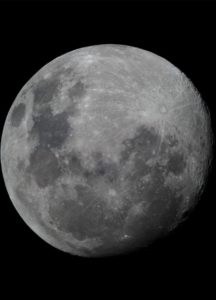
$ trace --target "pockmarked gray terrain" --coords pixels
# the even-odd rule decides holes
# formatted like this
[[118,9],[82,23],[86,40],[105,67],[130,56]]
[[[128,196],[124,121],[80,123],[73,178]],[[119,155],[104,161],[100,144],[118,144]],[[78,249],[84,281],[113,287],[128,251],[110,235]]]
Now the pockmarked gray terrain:
[[56,248],[75,255],[92,257],[121,254],[145,246],[166,235],[182,222],[200,198],[207,177],[212,155],[212,143],[213,139],[208,109],[190,80],[179,70],[165,59],[150,52],[129,46],[108,44],[82,48],[68,53],[53,60],[36,73],[26,84],[17,96],[7,116],[3,130],[1,148],[1,164],[6,187],[10,198],[17,211],[29,227],[44,240]]

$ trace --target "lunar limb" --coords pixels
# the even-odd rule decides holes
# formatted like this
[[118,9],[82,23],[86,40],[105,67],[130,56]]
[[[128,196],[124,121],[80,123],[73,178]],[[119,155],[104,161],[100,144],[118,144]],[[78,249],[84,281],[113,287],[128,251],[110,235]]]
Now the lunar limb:
[[6,187],[9,195],[16,209],[28,226],[44,240],[60,250],[82,256],[96,256],[121,254],[149,244],[168,233],[184,220],[184,215],[194,207],[198,200],[204,187],[212,157],[212,135],[209,112],[198,92],[188,78],[179,70],[165,59],[150,52],[133,47],[121,45],[99,45],[83,48],[70,52],[55,59],[38,71],[26,84],[17,96],[8,114],[3,131],[1,147],[1,164]]

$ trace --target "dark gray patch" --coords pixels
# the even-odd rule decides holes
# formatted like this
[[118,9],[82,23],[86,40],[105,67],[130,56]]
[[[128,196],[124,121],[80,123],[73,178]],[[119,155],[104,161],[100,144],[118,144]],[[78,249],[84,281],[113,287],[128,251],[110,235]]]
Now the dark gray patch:
[[207,140],[206,136],[201,135],[200,138],[200,146],[203,151],[206,151],[207,147]]
[[22,120],[25,115],[26,108],[24,103],[20,103],[16,106],[15,106],[12,112],[11,117],[11,124],[13,127],[17,127],[21,124]]
[[124,207],[123,207],[117,212],[110,212],[109,209],[105,209],[104,212],[105,217],[103,221],[104,222],[103,239],[103,240],[108,242],[111,243],[117,238],[117,242],[119,243],[118,235],[116,238],[115,234],[119,229],[120,233],[121,231],[124,227],[126,218],[128,213],[129,207],[128,203],[125,203]]
[[73,87],[69,89],[68,94],[69,92],[69,97],[73,100],[75,98],[82,98],[86,93],[86,89],[84,83],[82,81],[78,81]]
[[176,193],[169,188],[164,185],[164,174],[162,168],[155,168],[151,175],[151,179],[148,185],[145,189],[144,197],[140,192],[139,198],[139,202],[144,201],[148,201],[150,205],[146,214],[137,217],[129,224],[127,229],[129,233],[133,233],[136,238],[141,242],[153,241],[155,239],[169,232],[177,220],[177,216],[179,211],[182,200],[182,196],[177,196]]
[[176,194],[167,187],[163,185],[159,185],[161,186],[154,186],[154,189],[149,190],[147,194],[151,203],[147,216],[153,222],[151,226],[163,227],[168,230],[174,223],[176,219],[181,200],[181,197],[177,197]]
[[158,159],[159,163],[161,158],[167,160],[167,164],[163,167],[166,169],[166,173],[171,172],[177,175],[181,174],[184,170],[186,166],[186,161],[184,155],[181,150],[174,150],[174,147],[178,147],[179,143],[178,139],[173,136],[169,135],[164,138],[160,148],[160,152],[158,154]]
[[[177,172],[181,172],[184,165],[179,156],[171,155],[171,149],[178,145],[178,140],[171,136],[166,138],[161,144],[160,154],[157,150],[160,144],[160,137],[151,131],[141,128],[133,139],[131,139],[125,143],[126,147],[123,157],[125,159],[129,159],[132,152],[134,156],[134,161],[133,166],[127,176],[128,185],[130,186],[129,193],[127,196],[131,204],[140,203],[144,201],[148,201],[150,205],[147,214],[135,217],[127,226],[128,233],[134,235],[139,240],[150,241],[169,231],[170,228],[175,224],[181,201],[182,201],[182,196],[177,196],[175,191],[165,185],[165,179],[169,171]],[[164,157],[168,159],[167,165],[161,164],[160,159]],[[148,165],[147,160],[151,158],[153,159],[153,165]],[[149,176],[149,182],[143,181],[143,177],[147,175]],[[152,153],[155,150],[156,155]]]
[[28,205],[29,202],[23,189],[19,186],[17,186],[14,190],[15,193],[19,201],[25,205]]
[[50,209],[49,209],[51,217],[57,225],[60,230],[67,232],[71,232],[73,236],[80,240],[87,238],[92,238],[99,237],[105,241],[103,242],[110,241],[114,238],[115,231],[119,229],[123,228],[124,220],[123,215],[126,216],[124,209],[117,215],[112,215],[104,203],[92,189],[88,186],[80,185],[78,184],[75,188],[78,195],[78,199],[62,199],[60,204],[55,205],[55,203],[50,202]]
[[196,113],[193,115],[193,120],[196,127],[197,129],[198,127],[198,129],[203,127],[203,120],[201,116]]
[[37,83],[37,86],[33,89],[34,97],[34,103],[39,105],[44,104],[51,102],[55,94],[57,93],[59,85],[59,78],[56,76],[48,79],[43,79]]
[[136,152],[136,156],[146,161],[151,157],[153,156],[153,150],[156,150],[160,142],[160,137],[155,131],[153,128],[147,128],[146,126],[142,125],[137,130],[135,136],[129,139],[126,139],[126,140],[122,142],[125,147],[121,154],[121,161],[124,162],[128,160],[131,154]]
[[[151,188],[152,183],[153,185],[153,179],[157,186],[160,183],[161,178],[163,183],[163,177],[157,173],[154,176],[154,168],[148,166],[143,163],[144,164],[141,164],[136,168],[133,167],[130,171],[126,176],[126,180],[127,180],[130,187],[129,192],[128,198],[132,200],[130,201],[135,204],[141,202],[146,199],[147,195],[147,193]],[[147,175],[151,176],[150,177],[150,181],[146,183],[147,182],[143,181],[143,177]],[[155,177],[157,176],[158,178]]]
[[26,187],[24,186],[19,185],[14,188],[14,192],[17,199],[16,200],[20,202],[23,206],[25,210],[25,213],[27,213],[31,215],[33,215],[34,219],[36,217],[38,222],[40,222],[40,217],[38,211],[35,206],[33,202],[30,202],[29,195],[27,195],[26,191]]
[[70,77],[71,78],[76,76],[76,74],[74,68],[71,66],[66,68],[61,68],[60,72],[62,73],[60,74],[64,76],[64,78]]
[[158,154],[159,159],[161,157],[167,156],[171,149],[175,148],[173,147],[178,147],[179,143],[178,139],[175,137],[171,135],[166,135],[163,139],[162,144],[161,142],[160,148]]
[[[133,160],[133,166],[131,170],[127,173],[125,177],[130,183],[132,190],[137,190],[137,188],[144,188],[142,182],[142,178],[147,175],[151,172],[152,168],[147,162],[150,158],[156,161],[157,150],[160,143],[160,136],[155,132],[154,128],[148,128],[143,125],[138,128],[134,137],[125,140],[123,143],[125,147],[121,154],[120,162],[124,165],[132,156]],[[137,198],[137,194],[132,196]]]
[[74,153],[72,153],[68,155],[69,165],[69,169],[72,174],[81,174],[83,170],[81,161],[79,157],[78,158],[78,154]]
[[55,115],[52,114],[50,109],[48,108],[42,111],[40,115],[34,116],[33,119],[34,123],[30,133],[31,136],[37,136],[39,139],[39,144],[43,147],[49,146],[52,148],[57,148],[61,147],[65,140],[67,139],[70,127],[68,122],[67,119],[67,112],[63,112]]
[[19,173],[20,171],[20,173],[24,171],[25,171],[25,160],[23,160],[19,159],[17,162],[17,169]]
[[112,183],[116,182],[118,179],[119,173],[119,169],[118,164],[115,163],[111,161],[105,161],[103,157],[102,153],[98,152],[94,152],[92,155],[95,162],[95,167],[90,171],[86,169],[83,169],[83,176],[88,180],[86,181],[92,182],[90,181],[97,179],[95,178],[100,178],[102,177],[106,182],[111,184]]
[[90,238],[96,236],[100,233],[103,216],[97,197],[89,187],[81,185],[78,185],[75,187],[78,194],[78,201],[70,199],[66,199],[61,201],[61,205],[56,205],[58,206],[51,205],[50,210],[50,214],[53,219],[58,225],[60,230],[67,232],[71,232],[77,239],[82,240],[88,237]]
[[[148,174],[152,168],[152,166],[150,166],[146,163],[145,159],[146,158],[142,156],[144,155],[139,156],[141,155],[137,155],[136,154],[134,163],[134,167],[135,173],[134,171],[135,176],[140,176],[140,177],[144,176]],[[153,154],[152,157],[154,156]]]
[[40,188],[43,188],[54,183],[58,178],[61,174],[61,170],[57,159],[53,153],[48,149],[47,149],[40,146],[35,149],[35,151],[31,154],[30,159],[30,164],[27,170],[29,173],[33,175],[36,182]]
[[129,183],[131,187],[131,192],[132,190],[133,195],[132,197],[135,202],[137,198],[138,199],[138,201],[142,200],[144,196],[144,190],[145,192],[146,185],[148,185],[149,184],[144,181],[143,182],[143,177],[147,175],[151,174],[152,168],[152,167],[144,163],[146,162],[140,161],[140,164],[137,160],[134,164],[134,167],[126,174],[125,178]]
[[132,223],[132,229],[130,230],[136,231],[137,236],[146,235],[150,238],[152,233],[152,237],[160,233],[164,230],[167,231],[175,223],[182,197],[177,196],[175,192],[168,187],[164,185],[167,172],[167,166],[163,166],[156,162],[155,166],[150,168],[147,173],[150,177],[149,183],[140,184],[142,181],[141,175],[135,171],[134,176],[129,182],[130,186],[130,197],[132,203],[139,203],[145,201],[149,202],[150,206],[146,215],[139,218]]
[[174,136],[172,135],[169,135],[165,136],[165,137],[163,142],[164,146],[168,147],[167,146],[172,148],[173,147],[177,146],[179,143],[178,139]]
[[154,184],[153,189],[154,191],[155,187],[161,188],[160,187],[161,185],[162,187],[165,181],[165,177],[164,177],[166,173],[166,167],[163,165],[159,165],[161,164],[157,162],[153,168],[152,167],[151,175],[153,180],[151,182],[150,189]]
[[98,177],[104,177],[104,179],[111,183],[115,182],[117,180],[119,173],[118,166],[117,164],[110,161],[109,162],[105,161],[102,157],[96,160],[96,165],[94,171],[95,176]]
[[168,157],[168,161],[166,167],[167,167],[167,171],[174,173],[176,175],[177,175],[181,174],[184,170],[186,166],[186,162],[184,157],[183,154],[177,152],[175,153],[170,153]]
[[71,100],[70,105],[70,107],[68,109],[70,116],[74,116],[78,114],[79,112],[78,103],[79,99],[80,99],[85,96],[86,92],[86,88],[83,82],[82,81],[78,81],[73,87],[68,90],[68,95]]
[[166,177],[166,167],[158,165],[153,169],[152,174],[152,179],[150,184],[148,188],[147,189],[147,194],[148,198],[151,203],[151,206],[148,215],[155,219],[154,223],[157,223],[162,226],[162,219],[166,220],[169,214],[170,224],[175,219],[180,202],[180,201],[179,197],[177,197],[175,192],[173,191],[168,187],[164,185]]

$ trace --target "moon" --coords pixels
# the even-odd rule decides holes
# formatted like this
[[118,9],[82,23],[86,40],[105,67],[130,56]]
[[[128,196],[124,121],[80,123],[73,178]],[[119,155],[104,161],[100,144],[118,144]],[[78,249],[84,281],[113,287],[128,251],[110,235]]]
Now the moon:
[[105,44],[81,48],[58,57],[39,70],[23,87],[13,103],[7,116],[3,130],[1,144],[1,165],[6,188],[13,204],[20,216],[31,229],[46,242],[56,248],[74,255],[92,257],[114,255],[130,252],[140,247],[146,247],[157,240],[167,235],[185,220],[187,213],[191,211],[199,200],[205,184],[212,157],[212,146],[213,138],[209,111],[197,90],[189,79],[177,68],[165,59],[148,51],[130,46]]

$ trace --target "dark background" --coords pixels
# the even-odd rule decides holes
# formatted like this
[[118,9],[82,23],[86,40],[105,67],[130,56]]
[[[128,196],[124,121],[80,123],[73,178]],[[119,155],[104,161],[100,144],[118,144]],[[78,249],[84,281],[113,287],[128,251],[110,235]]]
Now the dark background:
[[[216,5],[212,2],[167,2],[115,1],[105,2],[79,1],[17,2],[1,1],[0,6],[1,102],[0,117],[2,131],[7,113],[16,96],[24,84],[43,66],[58,56],[72,50],[86,46],[105,43],[127,44],[151,51],[167,59],[185,73],[197,87],[207,104],[211,114],[213,128],[215,128],[215,93],[216,47],[214,43],[216,27]],[[6,289],[8,293],[14,292],[14,284],[17,283],[16,293],[27,294],[28,287],[32,286],[30,294],[46,289],[55,293],[68,292],[69,297],[75,297],[75,292],[80,295],[84,294],[90,298],[98,294],[102,299],[108,294],[114,298],[118,289],[121,298],[130,293],[131,297],[136,298],[138,292],[143,298],[148,290],[161,296],[170,290],[174,297],[182,292],[184,297],[188,297],[188,289],[193,293],[203,292],[206,299],[211,291],[215,266],[215,220],[215,195],[214,191],[215,163],[213,162],[211,173],[203,197],[188,220],[167,238],[144,250],[133,254],[115,258],[89,259],[70,256],[50,246],[34,234],[24,223],[15,210],[9,199],[1,175],[1,240],[3,283],[11,287]]]

